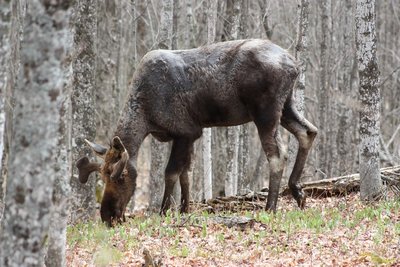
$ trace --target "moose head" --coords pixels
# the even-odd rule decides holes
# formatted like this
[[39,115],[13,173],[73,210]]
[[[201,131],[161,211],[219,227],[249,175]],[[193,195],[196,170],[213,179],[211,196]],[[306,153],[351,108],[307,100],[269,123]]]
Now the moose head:
[[119,137],[115,136],[112,140],[109,148],[85,140],[86,142],[96,154],[104,160],[102,164],[95,162],[90,162],[88,158],[85,156],[79,159],[76,163],[79,173],[79,181],[82,183],[86,183],[91,173],[95,171],[99,172],[105,185],[103,197],[100,212],[101,218],[109,227],[126,220],[125,219],[124,215],[126,207],[132,197],[136,185],[136,181],[131,179],[127,173],[126,166],[129,159],[128,153]]

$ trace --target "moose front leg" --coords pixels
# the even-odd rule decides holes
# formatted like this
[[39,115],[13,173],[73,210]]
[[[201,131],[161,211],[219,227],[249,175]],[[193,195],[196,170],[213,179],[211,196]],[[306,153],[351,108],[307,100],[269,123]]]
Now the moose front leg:
[[181,197],[182,204],[181,211],[186,212],[188,211],[189,197],[189,183],[187,173],[187,171],[190,165],[190,161],[193,143],[190,139],[184,138],[180,138],[178,139],[174,139],[168,164],[167,165],[165,173],[165,190],[160,213],[164,215],[169,208],[170,208],[174,186],[179,177],[180,179],[182,196]]
[[279,133],[277,129],[279,124],[278,125],[279,119],[272,119],[274,118],[267,119],[263,116],[263,120],[256,121],[256,125],[259,133],[261,143],[265,153],[269,162],[270,172],[269,189],[267,201],[265,209],[271,211],[276,211],[277,203],[279,194],[280,184],[282,177],[285,161],[285,156],[281,144]]
[[278,131],[276,131],[274,138],[276,146],[272,146],[273,148],[269,150],[269,154],[267,156],[269,164],[270,172],[269,189],[266,207],[265,209],[269,211],[276,211],[278,198],[279,196],[280,185],[286,160],[286,156],[283,149],[281,145],[280,136]]
[[190,168],[192,151],[193,149],[193,145],[188,156],[187,161],[183,170],[180,176],[181,196],[181,210],[180,208],[181,213],[188,213],[189,211],[190,192],[189,188],[190,188],[188,172]]

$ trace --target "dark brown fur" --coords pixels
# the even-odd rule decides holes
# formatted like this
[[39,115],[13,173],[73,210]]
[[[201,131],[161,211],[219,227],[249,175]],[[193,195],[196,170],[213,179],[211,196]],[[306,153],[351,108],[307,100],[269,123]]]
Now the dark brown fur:
[[[293,88],[298,73],[295,61],[287,51],[267,40],[240,40],[213,44],[195,49],[171,51],[163,50],[153,51],[144,56],[136,71],[130,95],[118,124],[115,136],[119,137],[129,156],[129,160],[124,163],[126,174],[124,172],[118,179],[118,174],[105,184],[112,203],[129,201],[136,184],[136,173],[135,162],[140,144],[147,135],[151,134],[161,141],[173,141],[172,150],[165,173],[165,190],[161,210],[163,214],[170,206],[172,193],[175,182],[179,179],[182,190],[181,211],[188,212],[189,186],[187,172],[190,165],[193,142],[201,136],[203,128],[208,127],[237,125],[253,121],[257,127],[262,145],[270,164],[270,185],[266,209],[276,210],[279,187],[285,161],[285,154],[281,147],[277,129],[280,124],[296,136],[300,144],[295,165],[289,180],[289,185],[299,206],[303,209],[306,199],[298,183],[310,148],[318,130],[297,112],[294,105]],[[128,181],[129,192],[125,192],[124,186],[108,189],[108,185],[120,180]],[[117,208],[103,201],[102,206],[112,210]],[[119,210],[108,212],[122,217]]]

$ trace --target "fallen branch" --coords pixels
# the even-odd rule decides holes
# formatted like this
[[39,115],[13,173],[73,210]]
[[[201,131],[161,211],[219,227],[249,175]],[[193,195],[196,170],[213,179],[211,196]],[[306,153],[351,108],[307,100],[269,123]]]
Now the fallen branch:
[[[345,195],[355,191],[359,191],[360,183],[360,177],[358,173],[354,174],[337,177],[315,181],[305,182],[300,184],[304,191],[311,197],[324,197]],[[381,177],[384,183],[389,187],[400,187],[400,166],[394,166],[392,167],[381,168]],[[280,195],[290,195],[290,190],[288,187],[284,187]]]
[[[261,210],[265,208],[265,204],[268,194],[268,188],[264,188],[259,192],[252,192],[242,195],[222,197],[218,197],[214,199],[207,200],[205,203],[194,202],[190,202],[191,210],[199,212],[206,211],[213,213],[225,211],[237,212],[245,210]],[[305,182],[300,184],[309,197],[314,198],[336,196],[343,196],[353,192],[359,191],[360,185],[360,177],[358,173],[321,180]],[[400,195],[400,165],[391,167],[383,168],[380,170],[382,180],[387,187],[393,191],[396,195]],[[281,191],[281,196],[291,195],[290,190],[286,185]],[[227,225],[229,223],[222,223]]]

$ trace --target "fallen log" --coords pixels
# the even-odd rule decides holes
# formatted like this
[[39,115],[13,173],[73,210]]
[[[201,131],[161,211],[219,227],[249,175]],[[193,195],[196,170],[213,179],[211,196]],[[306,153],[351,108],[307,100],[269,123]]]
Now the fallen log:
[[[348,175],[315,181],[311,181],[300,183],[300,185],[307,194],[311,197],[321,197],[340,196],[348,194],[352,192],[359,191],[360,185],[360,177],[358,173]],[[400,184],[400,165],[396,166],[383,168],[380,170],[383,183],[390,188],[392,188],[394,192],[399,192]],[[290,190],[286,185],[281,192],[281,196],[290,195]]]
[[[217,197],[206,201],[202,203],[196,202],[191,202],[190,205],[192,210],[203,211],[207,211],[211,213],[216,213],[225,211],[236,212],[247,210],[260,210],[265,208],[265,204],[268,194],[268,188],[264,188],[259,192],[250,191],[245,194],[241,195],[221,197]],[[300,184],[309,197],[314,198],[337,196],[343,196],[359,190],[360,184],[360,178],[358,173],[348,175],[315,181],[304,182]],[[395,194],[400,195],[400,164],[399,166],[389,167],[381,169],[381,176],[386,188],[391,188]],[[281,189],[281,196],[291,195],[289,188],[286,186]]]

